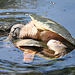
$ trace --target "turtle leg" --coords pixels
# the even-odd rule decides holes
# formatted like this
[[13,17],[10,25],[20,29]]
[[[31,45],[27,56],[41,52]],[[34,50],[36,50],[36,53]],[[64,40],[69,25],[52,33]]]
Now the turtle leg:
[[56,53],[54,55],[58,57],[61,56],[65,55],[66,54],[66,50],[67,46],[66,46],[61,42],[58,40],[57,40],[52,39],[48,41],[47,44],[47,45],[49,49],[54,51]]

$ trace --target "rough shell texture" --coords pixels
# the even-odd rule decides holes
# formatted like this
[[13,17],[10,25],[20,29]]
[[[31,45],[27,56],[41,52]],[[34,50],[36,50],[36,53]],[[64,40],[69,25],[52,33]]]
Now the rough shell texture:
[[32,39],[23,39],[21,40],[17,42],[16,42],[15,46],[17,47],[28,46],[32,46],[44,48],[46,47],[47,49],[47,45],[42,43],[42,42],[37,41]]
[[66,29],[62,26],[56,22],[48,18],[43,17],[35,14],[29,14],[30,17],[33,22],[36,26],[38,28],[45,30],[49,30],[54,32],[60,35],[61,36],[73,45],[74,45],[75,48],[75,40],[68,31],[67,29]]

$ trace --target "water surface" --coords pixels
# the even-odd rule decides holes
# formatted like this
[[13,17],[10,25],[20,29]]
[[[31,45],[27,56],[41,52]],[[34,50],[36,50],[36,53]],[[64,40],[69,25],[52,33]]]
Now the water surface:
[[[8,22],[11,24],[15,24],[19,23],[26,24],[29,20],[30,22],[30,20],[29,16],[25,15],[31,13],[35,13],[45,17],[47,17],[57,22],[62,25],[71,33],[74,38],[75,38],[75,24],[74,26],[75,22],[75,1],[73,0],[43,0],[44,1],[38,0],[0,0],[0,24]],[[36,75],[34,74],[39,75],[37,74],[42,75],[42,74],[45,75],[57,75],[55,74],[60,75],[60,74],[63,75],[74,75],[75,73],[75,50],[74,50],[62,57],[56,59],[52,59],[48,60],[42,57],[35,55],[34,61],[31,63],[26,64],[26,63],[23,62],[23,51],[19,50],[21,49],[15,48],[13,44],[9,42],[8,45],[8,46],[7,48],[4,42],[4,39],[7,38],[6,32],[5,34],[1,33],[0,36],[0,75],[26,75],[24,74]]]

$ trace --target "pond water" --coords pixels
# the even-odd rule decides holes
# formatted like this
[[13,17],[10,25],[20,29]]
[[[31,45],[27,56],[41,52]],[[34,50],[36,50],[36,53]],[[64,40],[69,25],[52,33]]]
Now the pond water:
[[[74,38],[75,38],[75,28],[74,30],[75,26],[75,0],[0,0],[0,24],[8,22],[12,24],[18,24],[16,23],[25,24],[30,20],[29,16],[25,15],[31,13],[35,13],[45,17],[47,17],[57,22],[62,25],[71,33]],[[5,33],[0,33],[0,75],[30,75],[28,74],[33,75],[39,75],[37,74],[42,75],[75,75],[75,50],[74,50],[62,57],[56,59],[52,59],[48,60],[44,58],[37,55],[35,55],[34,61],[31,63],[24,63],[23,60],[23,51],[22,51],[19,49],[15,47],[14,46],[11,42],[8,43],[8,47],[7,48],[5,42],[4,44],[4,39],[7,38],[7,34]]]

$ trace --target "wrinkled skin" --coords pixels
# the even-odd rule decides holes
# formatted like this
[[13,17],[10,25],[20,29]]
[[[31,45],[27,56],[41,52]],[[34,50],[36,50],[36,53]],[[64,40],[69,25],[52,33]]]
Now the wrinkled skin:
[[39,33],[39,32],[31,20],[28,24],[27,24],[22,28],[21,29],[19,34],[19,38],[29,38],[38,39]]
[[[62,56],[66,53],[66,50],[67,46],[63,44],[65,43],[62,43],[62,41],[65,42],[65,40],[63,38],[56,34],[51,31],[46,30],[44,31],[39,29],[34,25],[32,21],[29,22],[29,23],[25,25],[20,25],[22,24],[18,25],[14,25],[11,29],[10,33],[8,37],[9,40],[13,38],[27,38],[38,39],[46,43],[49,48],[50,49],[54,51],[55,51],[55,55],[59,55],[59,53],[61,57]],[[51,41],[51,39],[52,39],[52,40]]]

